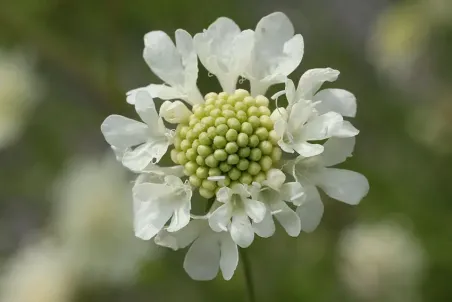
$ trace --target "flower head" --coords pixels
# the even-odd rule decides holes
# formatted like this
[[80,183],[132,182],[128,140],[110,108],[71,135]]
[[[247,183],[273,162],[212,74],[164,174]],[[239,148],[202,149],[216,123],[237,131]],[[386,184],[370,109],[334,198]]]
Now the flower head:
[[[356,100],[350,92],[338,89],[326,89],[318,92],[323,82],[336,80],[340,72],[330,68],[310,70],[301,77],[297,89],[287,77],[300,64],[304,51],[303,37],[295,33],[292,24],[284,14],[276,12],[261,19],[254,30],[242,29],[232,20],[222,17],[192,39],[190,34],[182,30],[176,31],[176,45],[161,31],[150,32],[145,37],[144,57],[151,69],[165,84],[152,84],[128,92],[127,101],[135,106],[137,112],[146,124],[118,116],[108,116],[101,129],[106,139],[112,146],[118,158],[126,167],[139,174],[134,189],[135,234],[142,239],[154,238],[157,244],[177,249],[191,245],[184,263],[184,268],[192,278],[203,280],[214,278],[220,268],[225,279],[231,279],[238,262],[237,245],[244,249],[253,242],[254,236],[269,237],[275,232],[274,217],[290,236],[298,236],[301,230],[311,231],[320,220],[324,204],[317,202],[315,185],[319,186],[333,197],[355,204],[365,195],[367,189],[345,186],[346,192],[335,187],[333,169],[323,167],[325,173],[311,174],[302,169],[303,159],[317,161],[334,139],[354,137],[359,132],[342,116],[353,117],[356,112]],[[198,59],[219,81],[223,91],[206,93],[203,99],[196,85],[198,73]],[[265,95],[268,88],[275,83],[286,83],[286,89],[274,97],[285,95],[289,102],[288,108],[275,107]],[[191,213],[192,203],[204,203],[205,212],[201,216]],[[159,161],[165,153],[169,152],[173,167],[161,167]],[[250,80],[251,93],[236,86],[239,78]],[[297,160],[287,161],[283,159],[284,154],[297,152],[300,156]],[[164,99],[158,114],[152,98]],[[313,176],[312,182],[306,182],[304,178]],[[288,175],[296,181],[286,181]]]

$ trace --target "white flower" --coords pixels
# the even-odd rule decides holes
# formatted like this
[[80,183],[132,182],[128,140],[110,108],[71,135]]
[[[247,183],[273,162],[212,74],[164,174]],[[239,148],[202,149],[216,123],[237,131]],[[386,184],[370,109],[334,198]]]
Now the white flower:
[[161,105],[159,115],[164,118],[167,122],[176,124],[188,122],[189,118],[192,113],[183,102],[179,101],[166,101]]
[[257,200],[251,199],[251,195],[245,186],[241,184],[232,185],[232,188],[224,187],[220,188],[217,194],[217,200],[223,204],[215,210],[209,218],[209,224],[213,230],[217,232],[224,231],[229,231],[234,242],[241,247],[248,247],[252,242],[254,238],[254,231],[250,221],[250,218],[255,224],[261,221],[265,218],[266,209],[265,205],[261,202]]
[[128,179],[128,174],[115,160],[111,155],[100,160],[91,158],[74,160],[56,184],[56,194],[55,198],[56,208],[54,220],[55,229],[75,268],[80,277],[88,282],[121,283],[133,281],[139,267],[139,263],[149,256],[154,257],[155,253],[149,244],[138,239],[133,234],[133,203],[131,195],[132,186]]
[[351,227],[343,233],[339,244],[340,260],[338,266],[340,275],[353,296],[363,301],[415,301],[419,294],[418,290],[421,282],[425,262],[424,251],[420,243],[410,231],[393,222],[384,221],[374,224],[359,224]]
[[134,186],[133,190],[134,200],[134,221],[135,235],[141,239],[148,240],[155,236],[165,225],[171,218],[171,221],[167,229],[171,233],[179,230],[188,224],[190,220],[190,215],[192,191],[190,185],[185,183],[179,178],[175,176],[169,175],[164,178],[164,183],[140,183]]
[[250,58],[254,43],[254,32],[251,30],[240,31],[240,29],[235,22],[228,18],[220,17],[215,22],[210,25],[208,29],[201,33],[196,34],[194,38],[194,44],[200,60],[206,68],[206,69],[217,77],[224,91],[228,93],[233,93],[236,87],[237,80],[244,71],[244,69]]
[[18,254],[5,266],[0,279],[0,301],[11,302],[69,302],[76,285],[73,274],[71,263],[68,263],[63,250],[50,241],[43,241],[26,247],[18,252]]
[[271,117],[275,124],[275,131],[280,139],[278,144],[285,152],[292,153],[296,152],[305,157],[309,157],[317,155],[323,152],[323,145],[310,143],[307,141],[317,141],[326,139],[333,136],[342,137],[347,137],[354,136],[359,132],[352,126],[352,131],[346,131],[343,127],[344,122],[342,116],[338,113],[332,111],[319,115],[315,107],[318,104],[307,100],[300,100],[291,106],[289,112],[282,108],[278,108],[273,112]]
[[361,174],[351,171],[329,167],[344,162],[346,158],[351,156],[355,142],[354,137],[342,139],[338,138],[330,138],[324,145],[324,152],[320,155],[308,158],[301,156],[294,160],[288,161],[283,169],[289,173],[293,173],[294,178],[301,183],[305,191],[306,197],[302,204],[298,207],[297,212],[301,218],[302,230],[306,232],[311,232],[317,227],[323,214],[323,205],[316,186],[321,188],[326,194],[333,198],[351,205],[357,205],[369,190],[369,184],[366,178]]
[[178,29],[175,33],[176,45],[172,42],[170,37],[165,33],[161,31],[153,31],[146,34],[144,38],[145,46],[143,57],[153,72],[168,85],[158,85],[152,84],[146,87],[136,89],[128,92],[127,102],[131,104],[135,104],[135,96],[138,91],[142,90],[146,90],[154,97],[166,100],[173,99],[181,99],[191,104],[203,103],[204,101],[196,85],[198,75],[197,56],[194,49],[193,40],[190,34],[182,29]]
[[175,250],[186,247],[191,244],[184,261],[184,268],[191,278],[195,280],[209,280],[214,279],[220,269],[225,280],[231,280],[239,261],[238,249],[236,243],[232,240],[231,235],[227,232],[215,232],[209,227],[206,218],[197,220],[193,220],[184,228],[176,232],[169,232],[163,229],[155,238],[155,242],[159,245],[171,248]]
[[300,219],[296,213],[287,205],[285,201],[298,205],[304,200],[304,192],[300,183],[296,182],[291,182],[285,183],[286,177],[282,171],[275,169],[273,169],[268,172],[267,180],[263,182],[263,186],[257,183],[253,183],[253,190],[252,194],[254,198],[261,201],[266,205],[267,209],[264,219],[261,222],[253,223],[253,227],[257,235],[267,238],[273,235],[275,231],[275,225],[272,216],[276,218],[290,236],[294,237],[298,236],[301,230],[301,226]]
[[0,149],[10,145],[22,134],[27,119],[30,112],[34,107],[39,99],[42,92],[42,88],[33,70],[31,62],[22,54],[18,52],[6,52],[0,49]]
[[294,28],[287,16],[280,12],[275,12],[261,19],[257,25],[254,36],[254,47],[252,52],[250,61],[245,70],[244,77],[250,80],[251,88],[251,94],[254,96],[259,95],[263,95],[271,85],[284,82],[289,74],[293,72],[300,63],[304,53],[304,42],[303,38],[300,34],[294,35]]
[[145,123],[140,122],[118,115],[111,115],[107,117],[101,126],[101,130],[107,142],[115,148],[123,152],[122,158],[122,162],[125,166],[134,171],[140,171],[144,169],[151,163],[157,163],[167,151],[168,147],[172,141],[172,134],[170,130],[165,128],[163,121],[158,115],[152,98],[147,91],[141,91],[136,94],[135,108],[140,117]]

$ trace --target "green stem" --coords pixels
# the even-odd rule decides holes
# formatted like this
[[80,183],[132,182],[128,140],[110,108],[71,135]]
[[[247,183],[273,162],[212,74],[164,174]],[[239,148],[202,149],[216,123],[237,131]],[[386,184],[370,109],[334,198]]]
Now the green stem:
[[251,270],[251,266],[246,250],[247,249],[239,248],[239,251],[243,266],[244,273],[246,282],[246,287],[248,299],[249,302],[256,302],[255,293],[253,285],[252,274]]

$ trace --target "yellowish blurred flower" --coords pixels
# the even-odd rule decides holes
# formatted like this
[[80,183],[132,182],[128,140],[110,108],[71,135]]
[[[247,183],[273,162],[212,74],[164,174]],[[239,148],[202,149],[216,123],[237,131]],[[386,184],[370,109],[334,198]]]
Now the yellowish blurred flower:
[[420,244],[409,231],[397,224],[386,222],[382,222],[375,224],[368,224],[357,225],[345,231],[339,244],[341,260],[339,264],[339,272],[344,282],[353,296],[364,301],[416,301],[417,291],[421,281],[424,262],[424,253]]
[[6,147],[15,141],[21,134],[26,123],[28,115],[38,99],[42,88],[33,72],[33,66],[22,53],[16,52],[7,52],[0,49],[0,149]]
[[74,287],[74,281],[70,265],[66,262],[65,253],[52,242],[44,241],[26,247],[17,254],[10,262],[7,266],[1,279],[0,297],[0,301],[9,302],[66,302],[70,300]]
[[101,160],[91,159],[78,159],[72,162],[65,174],[57,184],[57,209],[55,217],[55,224],[58,232],[78,269],[83,279],[94,279],[101,282],[125,282],[132,281],[142,260],[147,256],[152,255],[152,245],[133,237],[133,206],[131,193],[131,185],[127,179],[127,175],[113,156],[107,156]]

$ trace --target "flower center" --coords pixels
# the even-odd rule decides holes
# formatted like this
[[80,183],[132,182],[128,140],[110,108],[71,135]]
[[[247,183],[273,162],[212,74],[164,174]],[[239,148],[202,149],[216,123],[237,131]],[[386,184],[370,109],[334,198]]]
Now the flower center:
[[[198,187],[201,195],[206,198],[211,198],[221,186],[231,186],[236,183],[249,184],[266,180],[266,172],[272,168],[281,158],[281,149],[277,146],[278,137],[275,131],[273,122],[270,118],[269,100],[263,96],[251,97],[246,90],[239,89],[230,95],[224,92],[218,93],[210,93],[205,96],[205,103],[193,106],[191,115],[188,123],[178,124],[174,141],[175,148],[171,153],[172,160],[177,164],[184,165],[184,172],[193,186]],[[216,176],[224,176],[224,179],[217,181],[207,178]]]

